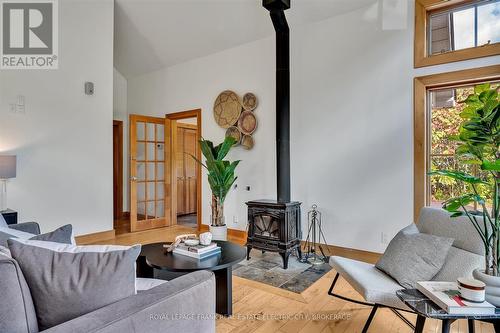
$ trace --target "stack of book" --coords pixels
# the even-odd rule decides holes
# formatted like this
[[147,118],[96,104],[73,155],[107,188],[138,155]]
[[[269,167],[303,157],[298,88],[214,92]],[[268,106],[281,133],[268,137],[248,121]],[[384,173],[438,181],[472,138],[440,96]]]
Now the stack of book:
[[495,307],[486,301],[480,303],[467,301],[462,298],[458,289],[457,283],[451,282],[425,281],[427,282],[417,282],[417,289],[449,314],[458,315],[491,315],[495,314]]
[[201,245],[201,244],[193,246],[189,246],[181,242],[173,251],[174,255],[175,254],[183,255],[199,259],[203,259],[217,255],[221,253],[221,249],[216,243],[212,243],[209,245]]

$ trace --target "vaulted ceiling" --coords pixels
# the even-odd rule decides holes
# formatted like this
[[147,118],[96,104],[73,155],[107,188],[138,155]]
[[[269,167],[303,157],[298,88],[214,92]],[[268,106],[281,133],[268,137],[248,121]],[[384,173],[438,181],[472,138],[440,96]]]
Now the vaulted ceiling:
[[[115,34],[114,57],[115,66],[125,77],[129,78],[211,54],[272,35],[274,31],[267,11],[263,8],[261,0],[115,0]],[[375,2],[375,0],[292,0],[292,8],[286,12],[291,27],[322,20],[354,10]]]

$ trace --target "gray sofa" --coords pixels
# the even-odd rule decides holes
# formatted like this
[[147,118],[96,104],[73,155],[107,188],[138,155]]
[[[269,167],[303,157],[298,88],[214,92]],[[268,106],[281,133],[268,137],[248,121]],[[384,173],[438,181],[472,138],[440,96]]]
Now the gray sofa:
[[[45,333],[83,333],[96,332],[103,333],[118,332],[122,333],[137,332],[145,333],[168,332],[184,333],[193,332],[215,332],[215,280],[212,272],[204,271],[198,271],[161,284],[148,290],[140,291],[136,294],[84,315],[43,331]],[[0,254],[0,332],[16,333],[20,332],[27,333],[39,332],[37,322],[35,309],[28,286],[18,265],[14,259]],[[31,222],[10,226],[11,228],[39,235],[40,231],[36,223]]]

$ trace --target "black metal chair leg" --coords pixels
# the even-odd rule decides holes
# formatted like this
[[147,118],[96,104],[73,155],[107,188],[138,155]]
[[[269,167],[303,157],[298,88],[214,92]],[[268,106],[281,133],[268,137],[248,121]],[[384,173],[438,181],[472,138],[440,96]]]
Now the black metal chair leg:
[[363,328],[362,333],[367,333],[370,325],[377,311],[379,306],[376,304],[375,304],[372,309],[366,322]]

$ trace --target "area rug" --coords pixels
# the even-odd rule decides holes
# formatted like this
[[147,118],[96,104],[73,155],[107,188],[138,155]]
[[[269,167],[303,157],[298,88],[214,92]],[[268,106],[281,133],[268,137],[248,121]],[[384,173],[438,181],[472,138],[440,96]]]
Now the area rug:
[[283,269],[282,257],[278,254],[269,252],[263,253],[258,250],[252,250],[251,255],[251,259],[247,261],[246,259],[233,267],[233,275],[266,284],[296,293],[301,293],[311,286],[315,282],[331,270],[331,266],[327,263],[316,265],[312,265],[308,263],[303,263],[298,261],[297,257],[290,256],[287,270]]

